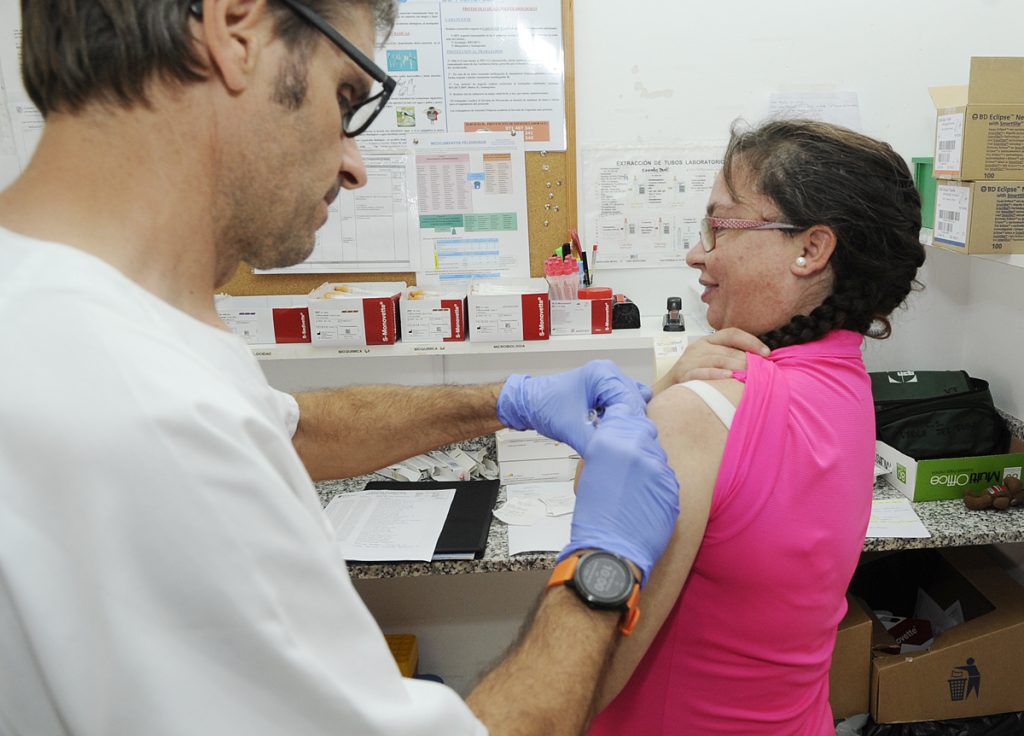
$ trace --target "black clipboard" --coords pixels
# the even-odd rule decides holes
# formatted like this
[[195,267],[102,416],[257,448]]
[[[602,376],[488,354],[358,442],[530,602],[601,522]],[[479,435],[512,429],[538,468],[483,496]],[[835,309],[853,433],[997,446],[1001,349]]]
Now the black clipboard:
[[432,560],[465,560],[482,558],[486,545],[492,518],[492,512],[497,498],[500,480],[491,480],[444,482],[430,481],[411,482],[391,481],[373,481],[366,484],[365,490],[429,490],[455,488],[455,494],[436,546]]

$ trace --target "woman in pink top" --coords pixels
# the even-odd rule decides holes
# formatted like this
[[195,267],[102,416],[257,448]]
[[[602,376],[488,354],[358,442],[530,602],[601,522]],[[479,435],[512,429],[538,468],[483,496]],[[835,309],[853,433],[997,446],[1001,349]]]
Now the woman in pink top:
[[828,673],[837,625],[846,611],[845,592],[862,548],[870,508],[874,451],[873,404],[861,352],[862,336],[888,337],[888,315],[906,299],[925,254],[919,242],[920,201],[905,162],[886,144],[829,124],[785,120],[733,135],[710,197],[701,245],[688,252],[688,263],[699,270],[711,326],[759,335],[772,354],[747,354],[746,370],[698,385],[678,385],[659,393],[648,407],[681,485],[681,514],[675,537],[651,575],[643,596],[639,626],[618,650],[596,706],[603,709],[590,726],[593,736],[644,736],[648,734],[818,736],[835,733],[828,698]]

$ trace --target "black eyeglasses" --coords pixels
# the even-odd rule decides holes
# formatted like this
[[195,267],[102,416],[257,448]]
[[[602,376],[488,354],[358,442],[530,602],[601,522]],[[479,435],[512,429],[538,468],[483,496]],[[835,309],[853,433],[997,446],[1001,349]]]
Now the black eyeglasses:
[[[351,59],[355,64],[376,82],[382,85],[381,91],[354,105],[343,114],[342,127],[344,134],[350,138],[357,136],[366,130],[376,118],[387,103],[397,85],[396,81],[344,37],[324,19],[297,0],[279,0],[320,32]],[[193,0],[189,6],[190,12],[197,17],[202,17],[202,0]]]

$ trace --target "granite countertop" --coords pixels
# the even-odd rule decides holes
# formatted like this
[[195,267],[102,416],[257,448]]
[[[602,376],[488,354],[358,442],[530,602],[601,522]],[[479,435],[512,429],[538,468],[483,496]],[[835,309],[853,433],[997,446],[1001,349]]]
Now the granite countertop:
[[[877,551],[964,546],[1024,541],[1024,506],[1003,511],[987,510],[970,512],[960,500],[914,503],[913,508],[932,536],[920,539],[866,539],[864,551]],[[555,553],[520,554],[512,558],[508,555],[507,526],[494,518],[490,528],[486,550],[482,559],[428,562],[378,563],[350,562],[349,567],[351,578],[372,579],[395,577],[519,571],[554,568]],[[369,480],[383,480],[383,476],[374,474],[350,479],[318,482],[317,488],[322,504],[326,505],[335,494],[361,490]],[[496,458],[494,435],[458,444],[461,448],[484,449],[490,458]],[[902,498],[901,494],[883,479],[879,479],[874,490],[875,499]],[[504,503],[505,493],[503,486],[499,492],[497,505]]]

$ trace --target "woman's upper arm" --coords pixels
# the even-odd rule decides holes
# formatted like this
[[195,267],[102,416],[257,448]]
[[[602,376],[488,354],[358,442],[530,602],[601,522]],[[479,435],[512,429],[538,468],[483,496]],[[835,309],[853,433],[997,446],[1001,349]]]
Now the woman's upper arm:
[[[715,482],[727,436],[727,429],[698,396],[688,389],[674,387],[656,396],[648,406],[648,414],[658,427],[659,439],[680,483],[680,513],[675,532],[665,552],[653,569],[640,598],[640,619],[632,635],[622,640],[615,654],[596,703],[599,710],[614,698],[626,683],[674,605],[685,582],[702,541],[709,514]],[[715,385],[735,404],[743,391],[738,381],[715,381]]]

